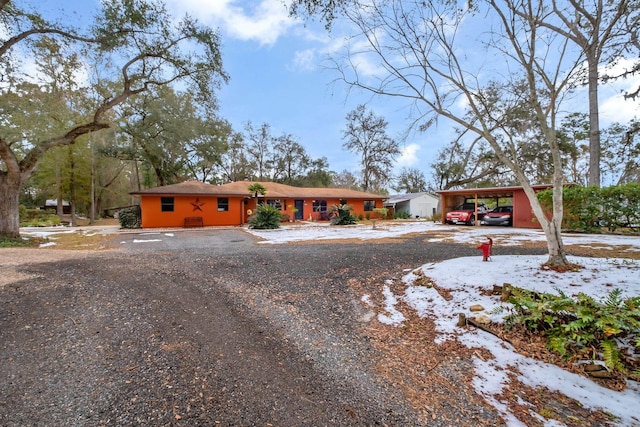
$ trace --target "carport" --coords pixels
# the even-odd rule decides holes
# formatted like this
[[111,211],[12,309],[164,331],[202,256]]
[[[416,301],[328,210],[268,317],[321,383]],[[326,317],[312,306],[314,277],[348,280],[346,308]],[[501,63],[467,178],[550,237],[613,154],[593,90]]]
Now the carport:
[[[438,191],[442,208],[442,218],[448,213],[463,203],[475,203],[476,209],[480,202],[494,199],[495,203],[492,208],[498,206],[499,199],[510,199],[513,207],[513,227],[524,228],[541,228],[534,215],[528,199],[521,185],[512,187],[504,187],[482,188],[454,190],[446,190]],[[538,192],[553,187],[550,185],[533,185],[534,192]],[[476,221],[476,226],[480,226],[480,221]],[[507,205],[507,203],[500,203],[499,206]]]

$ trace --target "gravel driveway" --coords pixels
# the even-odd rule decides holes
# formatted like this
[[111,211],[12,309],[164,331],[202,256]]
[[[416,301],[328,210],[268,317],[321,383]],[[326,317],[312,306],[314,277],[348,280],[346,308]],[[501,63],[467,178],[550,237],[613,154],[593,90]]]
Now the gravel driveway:
[[438,403],[417,407],[398,383],[387,378],[378,368],[385,357],[379,342],[374,343],[372,327],[379,327],[373,312],[361,300],[363,292],[379,292],[383,283],[425,263],[459,256],[480,255],[476,249],[463,245],[425,242],[420,235],[381,242],[262,245],[252,236],[239,229],[207,229],[163,235],[134,233],[116,235],[111,249],[92,252],[59,252],[49,249],[0,249],[0,267],[13,275],[0,282],[0,426],[182,425],[187,426],[343,426],[500,425],[503,421],[464,382],[468,362],[452,353],[428,373],[445,378],[452,387],[445,391],[435,383],[421,393],[437,397]]

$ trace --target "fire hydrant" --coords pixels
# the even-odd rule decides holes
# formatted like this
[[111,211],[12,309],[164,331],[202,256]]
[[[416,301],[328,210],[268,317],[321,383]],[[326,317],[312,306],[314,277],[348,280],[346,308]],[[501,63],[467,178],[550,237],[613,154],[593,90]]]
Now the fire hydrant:
[[483,257],[483,261],[488,261],[490,260],[493,241],[490,237],[487,237],[488,241],[481,244],[476,248],[482,250]]

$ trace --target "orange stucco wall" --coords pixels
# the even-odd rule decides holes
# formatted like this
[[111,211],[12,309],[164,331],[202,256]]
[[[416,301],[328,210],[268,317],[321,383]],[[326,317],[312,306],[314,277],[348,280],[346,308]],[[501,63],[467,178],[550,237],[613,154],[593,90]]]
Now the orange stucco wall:
[[207,196],[165,196],[174,198],[174,208],[173,212],[163,212],[161,209],[161,196],[151,195],[141,197],[142,224],[142,228],[174,227],[180,227],[184,226],[184,219],[187,217],[199,216],[203,218],[203,225],[206,226],[238,225],[242,223],[242,214],[244,203],[242,198],[228,198],[229,202],[229,211],[218,211],[218,198]]
[[[218,211],[218,197],[212,196],[204,196],[168,195],[164,196],[156,195],[141,195],[142,228],[179,227],[184,227],[184,218],[196,216],[203,217],[203,226],[237,226],[246,223],[249,215],[256,208],[256,200],[239,197],[228,197],[229,211]],[[320,212],[313,212],[313,199],[297,199],[303,201],[302,220],[319,220]],[[366,215],[364,208],[364,200],[352,200],[346,199],[347,203],[353,207],[352,213],[357,216],[361,214]],[[288,214],[293,220],[294,214],[293,209],[296,199],[282,199],[282,212]],[[170,212],[162,212],[161,207],[161,197],[174,197],[174,210]],[[333,199],[327,198],[327,210],[341,201],[337,198]],[[382,200],[376,200],[376,208],[382,208]],[[371,217],[377,216],[374,212],[369,212]]]
[[[318,220],[320,217],[320,212],[313,212],[313,200],[304,200],[303,220]],[[365,215],[368,213],[364,211],[364,200],[351,200],[347,199],[346,202],[353,208],[352,213],[356,217],[361,214]],[[324,198],[327,203],[327,211],[330,211],[332,206],[340,204],[340,199]],[[376,200],[376,208],[382,208],[382,200]],[[376,216],[375,212],[368,212],[372,218]],[[286,202],[292,204],[294,200]],[[282,211],[287,213],[287,211]]]

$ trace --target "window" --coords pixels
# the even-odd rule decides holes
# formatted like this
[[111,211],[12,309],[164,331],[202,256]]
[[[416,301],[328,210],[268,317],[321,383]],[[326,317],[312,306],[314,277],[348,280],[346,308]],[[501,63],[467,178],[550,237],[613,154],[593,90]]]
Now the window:
[[364,211],[372,211],[376,208],[376,204],[375,200],[365,200],[364,203]]
[[164,212],[173,212],[174,210],[174,198],[172,197],[161,197],[161,211]]
[[218,205],[217,209],[219,212],[228,211],[229,211],[229,199],[227,198],[218,198],[217,201]]
[[282,210],[282,203],[280,199],[270,199],[266,201],[268,205],[274,207],[279,210]]
[[313,203],[313,211],[316,212],[326,212],[327,210],[327,204],[326,200],[314,200]]

